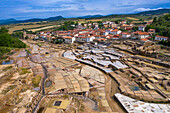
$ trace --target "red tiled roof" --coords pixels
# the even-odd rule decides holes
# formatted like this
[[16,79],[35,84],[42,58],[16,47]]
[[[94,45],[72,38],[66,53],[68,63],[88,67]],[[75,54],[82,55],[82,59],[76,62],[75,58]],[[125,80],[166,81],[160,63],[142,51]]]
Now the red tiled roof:
[[109,34],[106,36],[113,36],[113,34]]
[[147,41],[149,39],[145,38],[143,39],[140,40],[142,41]]
[[122,27],[129,27],[131,25],[124,24],[122,25],[120,26]]
[[120,30],[117,29],[112,30],[116,32]]
[[101,38],[99,39],[105,41],[107,39],[103,38]]
[[75,37],[66,37],[68,36],[62,38],[68,39],[71,39]]
[[149,33],[147,32],[138,32],[138,35],[149,35]]
[[130,33],[126,32],[122,32],[123,35],[130,35]]
[[115,37],[119,37],[121,35],[118,34],[116,35],[113,36]]
[[150,29],[147,31],[155,31],[155,29]]
[[42,34],[39,35],[42,36],[46,36],[48,35]]
[[92,35],[95,37],[99,37],[101,35]]
[[145,25],[139,25],[139,27],[145,27]]
[[166,38],[168,39],[168,37],[156,35],[155,37]]
[[101,35],[100,37],[107,37],[105,35]]
[[79,33],[79,35],[87,35],[84,33]]

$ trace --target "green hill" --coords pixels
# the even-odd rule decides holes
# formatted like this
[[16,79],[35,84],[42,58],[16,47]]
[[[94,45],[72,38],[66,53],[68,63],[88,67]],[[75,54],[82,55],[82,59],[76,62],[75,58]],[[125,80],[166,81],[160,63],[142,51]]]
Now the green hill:
[[154,15],[166,13],[170,13],[170,9],[157,9],[159,10],[154,10],[148,11],[137,13],[137,15]]
[[170,37],[170,14],[167,14],[167,15],[159,17],[160,18],[155,17],[152,24],[147,26],[146,28],[146,32],[147,30],[153,28],[151,29],[156,29],[156,31],[158,35]]
[[0,25],[13,24],[21,23],[34,22],[47,21],[53,21],[63,19],[63,17],[61,16],[57,16],[55,17],[51,17],[43,19],[41,18],[36,18],[25,20],[18,20],[12,19],[0,20]]
[[8,31],[5,27],[1,27],[0,30],[0,57],[1,57],[6,53],[10,51],[11,49],[16,48],[25,48],[26,46],[26,44],[21,41],[16,37],[12,37],[9,33],[8,35]]

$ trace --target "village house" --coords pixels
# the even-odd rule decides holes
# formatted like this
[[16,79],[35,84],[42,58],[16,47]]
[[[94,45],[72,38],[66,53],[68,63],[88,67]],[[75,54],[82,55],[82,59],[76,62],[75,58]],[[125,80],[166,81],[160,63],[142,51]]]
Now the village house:
[[121,34],[122,38],[127,38],[131,37],[131,34],[127,32],[122,32]]
[[79,34],[82,34],[90,32],[89,31],[85,29],[84,29],[80,31],[79,30]]
[[89,28],[93,27],[92,26],[92,23],[88,23]]
[[80,33],[79,32],[78,37],[85,37],[89,36],[89,33]]
[[78,28],[82,29],[83,27],[84,26],[80,23],[79,22],[77,28]]
[[96,38],[93,36],[88,36],[86,37],[76,37],[76,41],[79,42],[91,42]]
[[74,43],[75,39],[75,37],[70,37],[67,36],[63,37],[65,41],[63,42],[68,43],[71,44],[69,43]]
[[110,30],[110,34],[117,35],[121,33],[123,31],[121,31],[117,29],[113,29],[115,30]]
[[148,41],[150,41],[146,38],[144,38],[140,40],[143,44]]
[[115,40],[119,39],[119,36],[112,36],[109,38]]
[[103,25],[105,28],[109,27],[108,23],[104,22]]
[[47,35],[45,34],[41,34],[40,33],[39,38],[43,39],[47,38]]
[[25,39],[27,37],[29,39],[38,39],[38,36],[33,34],[28,34],[25,32],[24,31],[23,36]]
[[94,39],[94,41],[98,42],[102,42],[107,40],[103,38],[98,38],[100,39]]
[[98,27],[100,25],[97,23],[93,23],[93,27]]
[[139,27],[138,25],[138,30],[140,31],[144,31],[145,30],[145,26],[144,25],[140,25]]
[[152,24],[153,21],[148,21],[147,24],[148,25]]
[[126,30],[132,30],[132,26],[125,24],[124,24],[120,26],[121,29]]
[[119,24],[122,24],[120,25],[125,24],[128,22],[124,21],[120,21]]
[[118,24],[113,23],[108,26],[112,28],[117,28],[118,26]]
[[87,28],[88,26],[88,24],[86,23],[84,23],[84,27]]
[[156,41],[163,41],[161,40],[166,41],[168,40],[168,37],[156,35],[155,38]]
[[38,34],[44,34],[44,32],[42,31]]
[[105,35],[105,36],[109,34],[109,32],[104,30],[105,31],[101,31],[101,35]]
[[154,29],[150,29],[149,28],[148,33],[151,34],[155,33],[156,30]]
[[106,39],[119,39],[119,35],[114,35],[110,34],[106,36]]
[[138,34],[138,38],[141,39],[148,38],[149,37],[149,33],[147,32],[139,32]]
[[108,36],[102,35],[100,35],[100,38],[104,38],[104,39]]
[[52,40],[52,36],[51,35],[47,35],[46,38],[46,40],[51,41]]
[[99,39],[100,37],[100,35],[92,35],[96,38],[94,39]]

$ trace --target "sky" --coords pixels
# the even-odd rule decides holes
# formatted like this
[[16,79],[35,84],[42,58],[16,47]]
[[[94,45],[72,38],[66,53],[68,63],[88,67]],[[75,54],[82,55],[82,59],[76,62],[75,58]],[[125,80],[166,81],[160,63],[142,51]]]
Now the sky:
[[21,20],[25,19],[36,18],[45,18],[57,16],[70,17],[76,17],[88,15],[98,15],[119,14],[126,14],[139,12],[144,11],[160,9],[165,8],[170,8],[170,0],[0,0],[0,20],[4,19],[13,18]]

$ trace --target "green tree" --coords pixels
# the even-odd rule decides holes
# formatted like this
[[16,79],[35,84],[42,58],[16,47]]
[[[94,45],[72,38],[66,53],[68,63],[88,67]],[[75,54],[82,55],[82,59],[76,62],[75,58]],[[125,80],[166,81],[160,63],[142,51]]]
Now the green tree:
[[132,29],[132,30],[137,31],[138,29],[137,25],[136,27],[135,25]]
[[13,38],[14,37],[17,37],[21,39],[23,38],[23,32],[16,32],[12,33]]
[[115,20],[115,23],[118,24],[119,24],[119,20]]
[[65,20],[64,25],[61,26],[56,29],[57,30],[72,30],[76,27],[70,26],[74,24],[74,22],[72,21],[66,21]]
[[8,29],[6,29],[3,25],[0,29],[0,34],[4,33],[8,33]]
[[26,46],[26,44],[19,40],[18,37],[13,37],[6,31],[9,31],[5,28],[2,28],[1,26],[0,33],[0,47],[4,47],[19,48],[25,48]]
[[145,31],[148,31],[150,29],[154,29],[156,28],[152,25],[147,25],[145,29]]
[[155,23],[157,21],[157,17],[154,17],[153,22]]

